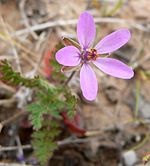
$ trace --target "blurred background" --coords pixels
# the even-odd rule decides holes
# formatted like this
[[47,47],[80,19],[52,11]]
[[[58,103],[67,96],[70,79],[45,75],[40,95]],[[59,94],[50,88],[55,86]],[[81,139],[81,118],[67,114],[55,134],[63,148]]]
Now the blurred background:
[[[125,27],[131,31],[132,37],[128,44],[117,51],[113,53],[112,57],[119,59],[134,68],[135,74],[134,78],[130,80],[124,80],[111,77],[95,69],[99,85],[99,92],[96,101],[91,103],[84,100],[80,92],[78,72],[75,77],[68,83],[73,92],[80,101],[77,107],[81,117],[81,126],[88,131],[98,131],[94,135],[85,137],[74,136],[71,132],[65,136],[59,137],[59,147],[49,160],[48,165],[51,166],[143,166],[143,157],[150,152],[150,55],[149,51],[150,47],[150,0],[0,0],[0,60],[7,59],[16,71],[20,72],[23,76],[32,77],[36,75],[40,75],[46,78],[51,75],[52,71],[47,62],[46,57],[51,56],[51,52],[60,41],[62,36],[76,39],[76,26],[79,15],[86,10],[94,16],[95,20],[97,33],[95,43],[108,34],[120,28]],[[27,102],[32,102],[31,91],[23,87],[19,88],[13,87],[2,81],[0,83],[0,126],[1,130],[0,137],[0,166],[19,166],[24,164],[40,166],[37,159],[34,155],[34,151],[31,144],[31,135],[33,130],[27,115],[24,109]],[[75,137],[66,142],[63,140],[71,137]],[[65,126],[61,131],[66,132]]]

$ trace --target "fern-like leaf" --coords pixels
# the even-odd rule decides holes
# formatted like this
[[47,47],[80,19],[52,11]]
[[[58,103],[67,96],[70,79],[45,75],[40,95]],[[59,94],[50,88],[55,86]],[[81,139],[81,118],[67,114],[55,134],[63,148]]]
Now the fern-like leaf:
[[47,120],[47,121],[44,122],[43,128],[39,130],[34,132],[32,136],[33,140],[32,139],[32,143],[35,148],[35,152],[34,152],[38,159],[43,166],[45,166],[48,160],[52,155],[54,150],[57,148],[57,144],[55,143],[55,139],[59,134],[60,132],[58,128],[58,124],[56,122]]

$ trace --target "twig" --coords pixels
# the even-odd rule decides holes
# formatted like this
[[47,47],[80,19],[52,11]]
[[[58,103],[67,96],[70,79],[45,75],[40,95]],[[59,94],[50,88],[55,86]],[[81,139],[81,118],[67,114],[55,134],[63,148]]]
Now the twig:
[[[17,65],[17,69],[21,74],[22,72],[22,70],[21,69],[19,57],[15,47],[13,43],[9,41],[10,45],[11,45],[14,56],[16,60]],[[4,30],[8,37],[9,38],[11,39],[11,35],[10,37],[9,32],[6,25],[5,24],[5,23],[2,17],[0,17],[0,20],[3,26]]]
[[12,87],[7,85],[7,84],[4,83],[0,81],[0,87],[7,90],[8,91],[12,93],[15,93],[16,92],[15,88]]
[[[36,53],[32,50],[30,50],[20,43],[19,44],[18,40],[20,41],[20,35],[18,39],[19,40],[15,39],[14,41],[14,39],[9,37],[10,35],[9,36],[5,33],[3,32],[1,33],[0,31],[0,38],[3,38],[1,39],[7,41],[8,40],[12,42],[15,46],[23,51],[28,54],[33,55],[31,56],[36,56]],[[5,26],[6,26],[8,30],[9,28],[9,32],[14,33],[15,31],[12,27],[12,26],[7,23],[9,22],[5,22]],[[28,41],[23,38],[23,42],[25,40],[26,42],[30,42]]]
[[[18,149],[18,146],[14,146],[2,147],[0,145],[0,152],[5,151],[13,151]],[[32,149],[32,146],[30,145],[22,145],[22,149]]]
[[[0,38],[5,41],[9,43],[10,42],[11,42],[17,47],[24,51],[26,54],[24,55],[26,56],[23,56],[24,59],[35,68],[36,67],[36,63],[32,61],[29,57],[29,56],[25,55],[27,54],[29,54],[33,56],[37,55],[33,52],[32,52],[22,45],[14,40],[9,38],[10,37],[6,34],[1,34],[0,32]],[[43,72],[39,67],[38,71],[42,74],[43,74]]]
[[24,46],[19,43],[11,38],[6,34],[4,33],[5,34],[1,33],[0,32],[0,37],[2,40],[11,42],[17,47],[22,50],[26,53],[31,55],[33,56],[37,55],[32,51],[31,51]]
[[8,119],[4,120],[5,121],[0,122],[0,131],[1,133],[1,129],[6,125],[10,123],[18,118],[23,115],[25,115],[29,112],[24,111],[20,111],[13,116]]
[[31,165],[23,164],[11,163],[6,163],[0,162],[0,166],[33,166]]
[[[58,146],[67,145],[67,144],[76,143],[81,143],[90,142],[92,140],[97,140],[101,139],[99,140],[105,140],[103,139],[107,140],[108,136],[104,134],[107,133],[108,133],[114,130],[114,127],[112,126],[108,126],[110,127],[103,128],[99,130],[86,131],[85,136],[87,137],[83,138],[79,138],[73,137],[72,136],[61,141],[59,141],[57,142]],[[118,127],[117,129],[119,129]]]
[[0,58],[0,60],[6,60],[4,59],[10,60],[14,60],[16,58],[9,55],[1,55]]
[[[29,30],[35,31],[39,31],[45,29],[59,26],[76,25],[78,21],[77,19],[73,19],[69,20],[61,20],[39,24],[32,26],[30,29],[26,28],[21,30],[15,31],[17,32],[10,34],[13,36],[17,36],[27,34],[31,31]],[[130,26],[142,31],[149,32],[150,30],[141,24],[139,24],[133,21],[117,18],[111,18],[107,17],[103,18],[101,17],[97,17],[99,18],[95,18],[95,23],[112,23],[127,24],[125,25]]]
[[[46,39],[45,41],[45,37],[46,35],[44,31],[40,36],[39,38],[41,39],[38,41],[36,49],[39,54],[37,63],[34,69],[34,76],[36,74],[40,66],[43,59],[44,52],[46,47],[47,47],[47,43],[49,42],[47,42],[49,38],[49,34]],[[42,44],[44,40],[44,45],[42,45]]]
[[99,138],[95,137],[81,138],[76,138],[70,137],[61,141],[59,141],[57,142],[58,146],[62,146],[70,144],[83,143],[89,142],[94,139],[96,140]]
[[8,99],[4,99],[0,100],[0,106],[6,106],[7,107],[12,104],[16,101],[16,99],[12,97],[13,98]]
[[23,150],[19,136],[17,134],[16,138],[16,142],[18,146],[18,150],[17,157],[20,158],[21,158],[21,162],[21,163],[25,164],[25,162],[26,161],[22,160],[22,157],[24,160],[24,154]]
[[26,16],[24,7],[25,7],[26,0],[22,0],[21,2],[20,0],[19,6],[21,13],[24,23],[24,25],[25,25],[28,30],[29,28],[29,31],[33,37],[33,38],[37,40],[38,38],[38,37],[34,31],[32,31],[31,27],[28,20],[27,16]]

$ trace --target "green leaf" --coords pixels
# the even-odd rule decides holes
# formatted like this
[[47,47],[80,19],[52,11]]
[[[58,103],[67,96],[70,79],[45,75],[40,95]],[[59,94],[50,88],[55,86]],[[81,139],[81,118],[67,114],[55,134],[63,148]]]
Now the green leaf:
[[[77,101],[75,97],[71,93],[71,92],[67,86],[65,87],[62,86],[62,82],[65,77],[61,72],[53,72],[53,78],[55,77],[54,83],[56,84],[57,82],[57,86],[55,86],[44,79],[38,76],[37,76],[33,78],[26,78],[24,77],[19,73],[13,70],[13,69],[7,61],[1,61],[0,66],[0,74],[1,72],[0,78],[6,83],[8,83],[15,86],[24,86],[30,88],[34,88],[35,92],[34,95],[34,99],[33,103],[29,104],[26,108],[29,113],[29,117],[33,126],[33,128],[37,130],[33,133],[33,145],[35,149],[35,154],[38,158],[40,162],[44,165],[48,159],[52,154],[53,151],[57,148],[57,144],[55,143],[55,139],[59,134],[58,126],[58,122],[57,119],[60,119],[60,112],[65,111],[63,110],[67,111],[68,115],[73,115],[75,107]],[[54,69],[58,67],[60,70],[61,66],[54,60],[52,63],[54,64]],[[55,53],[53,53],[53,56],[55,56]],[[55,118],[55,123],[54,121]]]
[[42,118],[43,114],[47,112],[47,111],[46,107],[38,103],[33,103],[31,104],[26,107],[29,112],[31,113],[29,117],[31,121],[34,128],[37,129],[41,128],[42,124]]
[[46,164],[48,160],[52,155],[54,150],[57,148],[57,144],[55,142],[55,138],[59,135],[60,131],[58,130],[58,126],[56,122],[47,120],[44,123],[43,128],[33,133],[32,137],[33,139],[32,144],[35,148],[35,150],[34,152],[38,159],[42,165],[46,165]]

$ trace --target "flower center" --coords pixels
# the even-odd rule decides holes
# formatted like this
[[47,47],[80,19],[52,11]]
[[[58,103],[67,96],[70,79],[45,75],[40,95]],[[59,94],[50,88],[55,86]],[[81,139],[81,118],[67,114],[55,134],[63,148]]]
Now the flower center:
[[81,53],[81,57],[84,62],[86,61],[95,60],[100,56],[97,54],[97,50],[95,49],[88,49],[90,50],[86,50]]

